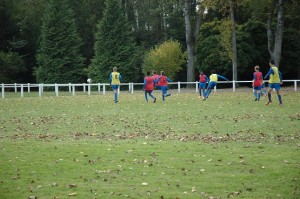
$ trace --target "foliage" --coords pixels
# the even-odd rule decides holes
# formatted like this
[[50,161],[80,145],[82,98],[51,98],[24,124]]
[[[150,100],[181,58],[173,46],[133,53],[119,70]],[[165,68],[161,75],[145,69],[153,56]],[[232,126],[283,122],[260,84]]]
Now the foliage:
[[5,53],[7,52],[0,51],[0,82],[3,83],[12,83],[21,82],[25,81],[25,80],[22,75],[26,72],[26,69],[24,60],[22,56],[15,52],[10,52],[12,51]]
[[81,82],[84,80],[85,76],[83,72],[83,58],[79,51],[82,44],[80,36],[79,36],[74,18],[74,13],[65,0],[62,1],[58,0],[51,0],[44,14],[40,45],[37,54],[37,66],[36,73],[37,81],[43,83],[71,83]]
[[156,46],[156,48],[151,50],[145,55],[145,59],[143,65],[143,71],[146,75],[147,71],[155,70],[159,72],[160,71],[164,71],[167,76],[172,79],[174,78],[175,74],[181,70],[182,69],[182,65],[185,63],[185,59],[184,55],[182,51],[181,44],[177,41],[170,40],[165,42],[158,46]]
[[96,33],[96,41],[94,47],[95,55],[90,66],[88,70],[88,76],[95,82],[107,82],[109,75],[112,71],[112,67],[117,67],[119,72],[122,74],[123,80],[125,82],[135,82],[140,74],[138,66],[134,65],[136,58],[137,48],[134,41],[130,25],[127,21],[124,10],[118,0],[113,0],[109,1],[106,1],[106,7],[102,18],[98,26],[98,29]]

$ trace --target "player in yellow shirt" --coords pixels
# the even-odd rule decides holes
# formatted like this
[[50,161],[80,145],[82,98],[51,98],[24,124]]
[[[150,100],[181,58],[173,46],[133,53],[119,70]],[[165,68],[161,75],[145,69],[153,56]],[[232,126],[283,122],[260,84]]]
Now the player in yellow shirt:
[[269,78],[268,98],[268,102],[265,104],[268,105],[272,102],[271,97],[272,90],[275,89],[278,97],[279,103],[279,105],[282,105],[282,99],[279,90],[280,90],[280,86],[282,83],[282,75],[281,73],[275,65],[274,60],[270,60],[269,63],[270,68],[268,73],[267,74],[264,78],[265,79]]
[[114,92],[114,100],[116,104],[118,101],[118,89],[121,83],[122,79],[122,77],[118,71],[117,73],[117,67],[114,67],[112,72],[109,77],[109,81],[111,85]]
[[212,69],[211,74],[209,78],[209,83],[206,91],[203,97],[203,101],[207,99],[212,90],[217,84],[219,79],[222,79],[229,82],[229,81],[226,77],[216,74],[216,72],[217,71],[213,70]]

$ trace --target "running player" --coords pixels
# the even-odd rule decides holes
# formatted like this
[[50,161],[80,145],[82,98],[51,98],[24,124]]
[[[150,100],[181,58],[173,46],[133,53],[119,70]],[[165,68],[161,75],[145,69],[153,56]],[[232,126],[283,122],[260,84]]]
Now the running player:
[[229,82],[229,81],[226,77],[216,74],[216,72],[217,71],[213,70],[212,69],[211,74],[209,78],[209,83],[206,91],[203,97],[203,101],[207,99],[210,94],[212,90],[217,84],[219,79],[221,79],[225,80]]
[[162,97],[163,101],[165,101],[165,97],[171,96],[171,94],[167,94],[168,86],[168,82],[172,82],[171,81],[167,76],[166,77],[164,71],[161,71],[161,75],[160,76],[155,82],[157,83],[159,82],[162,92]]
[[154,104],[156,102],[156,98],[152,95],[152,93],[154,89],[155,82],[153,77],[150,76],[150,70],[149,72],[148,70],[147,75],[144,79],[144,85],[143,89],[145,92],[145,98],[148,103],[148,94],[152,99],[153,97],[154,102],[153,100]]
[[[154,69],[152,72],[152,76],[155,82],[160,76],[156,73],[156,72]],[[156,82],[158,83],[155,83],[155,87],[160,90],[160,82]]]
[[111,85],[114,92],[114,102],[117,103],[118,103],[118,89],[121,83],[122,79],[122,77],[118,71],[117,73],[117,67],[114,67],[112,72],[109,77],[109,81]]
[[269,63],[270,68],[268,73],[267,74],[264,78],[265,79],[269,78],[268,98],[268,102],[265,104],[268,105],[272,102],[271,95],[273,89],[275,89],[278,97],[279,103],[279,105],[282,105],[282,98],[280,94],[280,86],[282,83],[282,75],[280,71],[278,69],[274,64],[275,64],[274,60],[270,60]]

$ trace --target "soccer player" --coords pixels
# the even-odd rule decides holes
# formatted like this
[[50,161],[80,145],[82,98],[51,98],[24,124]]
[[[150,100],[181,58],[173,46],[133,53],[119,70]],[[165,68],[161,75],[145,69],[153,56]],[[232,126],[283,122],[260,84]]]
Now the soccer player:
[[168,82],[172,82],[171,81],[167,76],[166,77],[164,71],[161,71],[161,75],[160,76],[155,82],[157,83],[159,82],[161,89],[162,93],[162,97],[163,101],[165,101],[165,97],[171,96],[171,94],[167,94],[168,86]]
[[[155,82],[160,76],[156,73],[156,72],[154,69],[152,72],[152,76]],[[155,87],[160,90],[160,82],[156,82],[158,83],[155,83]]]
[[229,82],[229,81],[226,77],[216,74],[216,72],[217,71],[213,70],[212,69],[211,74],[209,78],[209,83],[206,91],[203,97],[203,101],[207,99],[212,90],[217,84],[219,79],[221,79],[225,80]]
[[261,72],[259,70],[259,66],[255,66],[254,68],[255,72],[253,74],[253,83],[252,81],[253,92],[255,97],[255,101],[259,101],[260,99],[262,87],[262,81],[263,77]]
[[117,67],[114,67],[112,72],[109,77],[109,81],[111,85],[114,92],[114,102],[117,103],[118,103],[118,89],[121,83],[122,79],[122,77],[118,71],[117,73]]
[[205,74],[201,71],[199,77],[199,92],[200,96],[197,98],[199,98],[202,96],[202,92],[204,97],[205,92],[206,84],[209,80]]
[[269,63],[270,68],[268,73],[267,74],[264,78],[265,79],[269,78],[268,98],[268,102],[265,104],[268,105],[272,102],[271,95],[273,89],[275,89],[278,97],[279,103],[279,105],[282,105],[282,98],[280,94],[280,86],[282,83],[282,75],[280,71],[278,69],[274,64],[275,64],[274,60],[270,60]]
[[152,95],[152,93],[154,89],[155,82],[153,77],[150,76],[150,70],[149,72],[148,70],[147,75],[144,79],[144,85],[143,89],[145,92],[145,98],[148,103],[148,94],[152,99],[153,97],[154,102],[153,100],[154,104],[156,102],[156,98]]

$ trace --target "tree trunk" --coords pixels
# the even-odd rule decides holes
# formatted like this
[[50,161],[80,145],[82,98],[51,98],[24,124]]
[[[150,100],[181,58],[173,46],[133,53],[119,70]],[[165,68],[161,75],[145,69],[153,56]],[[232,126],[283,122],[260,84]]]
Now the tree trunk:
[[232,42],[232,79],[236,81],[238,80],[237,71],[237,51],[236,38],[235,25],[234,12],[233,8],[233,4],[232,0],[229,0],[230,9],[231,23]]
[[194,49],[192,34],[191,19],[190,21],[191,16],[190,5],[190,0],[185,0],[185,9],[184,13],[185,19],[185,26],[186,40],[188,56],[187,65],[187,82],[192,82],[195,80],[195,76],[194,57]]
[[281,55],[282,42],[283,32],[284,27],[283,26],[283,0],[279,0],[278,3],[278,9],[277,24],[275,36],[275,40],[274,38],[271,26],[275,8],[276,4],[276,0],[273,0],[272,3],[271,10],[270,8],[269,15],[267,25],[268,46],[268,48],[271,59],[275,60],[274,61],[276,66],[279,67],[280,63]]
[[278,68],[279,67],[281,56],[282,39],[283,35],[283,16],[283,0],[279,0],[278,11],[277,23],[277,27],[275,39],[274,50],[274,57],[275,64]]

